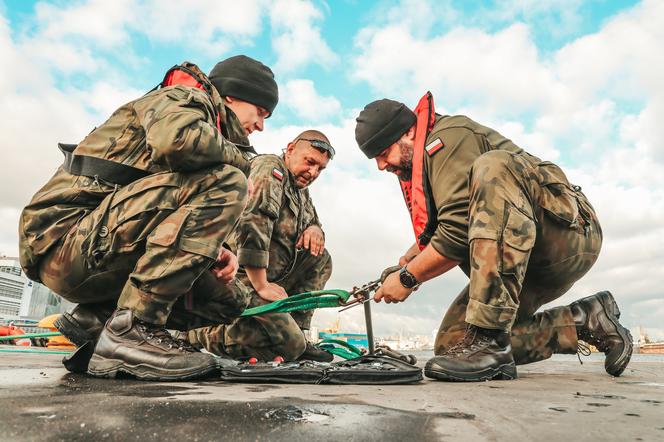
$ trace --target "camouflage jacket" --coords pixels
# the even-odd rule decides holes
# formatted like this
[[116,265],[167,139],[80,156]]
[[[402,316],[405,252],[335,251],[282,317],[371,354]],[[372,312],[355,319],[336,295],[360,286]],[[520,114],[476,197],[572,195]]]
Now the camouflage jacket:
[[[122,106],[113,113],[108,120],[94,130],[78,144],[73,154],[97,157],[132,166],[150,173],[169,172],[190,172],[222,164],[230,164],[248,173],[251,148],[239,121],[233,112],[226,108],[220,95],[196,65],[185,62],[185,66],[194,71],[212,88],[212,97],[200,89],[179,85],[160,88]],[[37,280],[39,261],[81,218],[100,205],[101,201],[118,187],[105,181],[67,173],[61,165],[54,175],[35,195],[22,212],[19,223],[19,241],[21,265],[31,279]],[[221,122],[221,134],[216,125],[217,113]]]
[[275,155],[259,155],[252,159],[250,177],[253,187],[247,206],[229,244],[232,250],[236,252],[240,265],[267,269],[267,279],[271,282],[279,281],[287,275],[294,265],[298,251],[295,246],[305,229],[312,225],[321,226],[314,206],[307,189],[300,189],[295,185],[294,178],[286,166],[282,157]]
[[529,164],[533,173],[527,179],[532,179],[542,191],[538,197],[532,196],[532,203],[542,207],[567,223],[573,223],[578,215],[578,208],[571,186],[562,170],[554,164],[531,155],[495,130],[481,125],[465,116],[437,116],[434,126],[425,143],[426,146],[440,138],[444,147],[431,154],[424,153],[424,163],[431,194],[427,197],[432,198],[436,208],[437,226],[430,243],[438,252],[447,257],[462,262],[467,262],[469,254],[469,238],[488,237],[478,228],[469,232],[469,206],[470,200],[469,175],[475,160],[485,153],[494,150],[506,150],[522,157],[525,163]]

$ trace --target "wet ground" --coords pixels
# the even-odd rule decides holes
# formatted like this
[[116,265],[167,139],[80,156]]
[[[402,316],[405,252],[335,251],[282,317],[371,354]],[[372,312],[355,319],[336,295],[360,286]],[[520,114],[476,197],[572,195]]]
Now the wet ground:
[[233,384],[216,381],[177,383],[154,383],[129,380],[104,380],[69,374],[61,367],[59,355],[0,353],[0,441],[65,441],[183,440],[198,441],[231,440],[346,441],[504,440],[516,441],[549,440],[588,441],[595,440],[664,440],[664,363],[646,359],[633,361],[621,378],[605,375],[601,361],[594,359],[581,365],[570,360],[551,360],[519,368],[519,379],[515,381],[497,381],[472,384],[445,383],[426,380],[417,385],[397,386],[364,386]]

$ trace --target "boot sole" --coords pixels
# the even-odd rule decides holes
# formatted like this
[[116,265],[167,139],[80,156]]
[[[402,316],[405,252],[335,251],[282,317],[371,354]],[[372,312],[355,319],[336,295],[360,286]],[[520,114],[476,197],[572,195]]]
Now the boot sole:
[[631,333],[618,322],[620,315],[620,311],[614,297],[609,291],[602,292],[602,298],[608,302],[602,302],[604,312],[609,320],[615,327],[618,333],[625,343],[625,345],[621,354],[615,361],[622,361],[615,366],[609,367],[605,366],[605,370],[612,376],[617,377],[623,373],[630,361],[633,350],[633,343]]
[[425,367],[424,373],[427,377],[438,380],[458,382],[474,382],[492,380],[513,380],[517,378],[517,372],[515,363],[505,364],[495,368],[489,368],[475,372],[467,372],[463,373],[457,372],[448,372],[440,368],[436,368],[428,363]]
[[88,366],[88,374],[95,377],[115,379],[119,373],[129,374],[139,380],[154,381],[185,381],[198,379],[209,376],[215,373],[219,375],[219,369],[215,361],[212,361],[210,365],[202,368],[195,369],[167,370],[144,364],[131,365],[121,360],[109,359],[93,354]]
[[95,337],[88,332],[68,313],[63,313],[59,318],[54,321],[54,325],[57,330],[61,332],[63,336],[73,343],[78,347],[82,346],[87,342],[95,340]]

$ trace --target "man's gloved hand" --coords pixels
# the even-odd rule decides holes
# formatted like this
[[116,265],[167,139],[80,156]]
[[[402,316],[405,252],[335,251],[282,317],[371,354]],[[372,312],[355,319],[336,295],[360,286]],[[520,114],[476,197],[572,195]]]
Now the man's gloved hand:
[[224,247],[222,247],[215,263],[211,270],[219,282],[225,284],[229,284],[235,277],[239,268],[238,258],[230,251]]

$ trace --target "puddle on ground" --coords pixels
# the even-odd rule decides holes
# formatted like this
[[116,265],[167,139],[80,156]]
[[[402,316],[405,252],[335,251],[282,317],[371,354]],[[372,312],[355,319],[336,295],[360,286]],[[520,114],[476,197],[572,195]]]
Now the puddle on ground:
[[596,407],[607,407],[611,406],[611,404],[599,403],[588,403],[585,405]]
[[295,422],[320,422],[329,419],[329,414],[312,408],[303,408],[293,405],[289,405],[284,407],[265,410],[263,418],[270,419]]
[[558,407],[549,407],[550,410],[560,412],[566,413],[567,411],[567,409],[566,408]]

